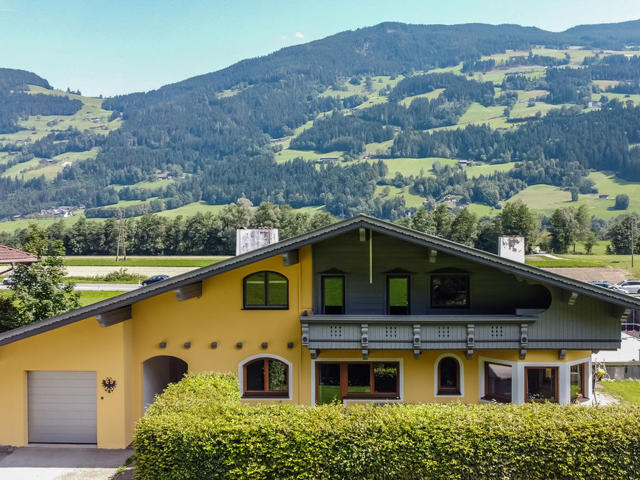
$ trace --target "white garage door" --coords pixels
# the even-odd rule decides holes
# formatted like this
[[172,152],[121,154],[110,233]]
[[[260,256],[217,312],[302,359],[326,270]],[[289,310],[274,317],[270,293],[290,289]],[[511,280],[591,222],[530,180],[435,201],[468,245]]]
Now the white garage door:
[[78,443],[93,444],[97,443],[96,424],[96,372],[30,371],[28,375],[28,411],[29,443]]

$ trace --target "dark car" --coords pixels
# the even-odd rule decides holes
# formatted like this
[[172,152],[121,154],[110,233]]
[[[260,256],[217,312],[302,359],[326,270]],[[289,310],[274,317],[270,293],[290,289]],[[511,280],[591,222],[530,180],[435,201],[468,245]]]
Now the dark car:
[[147,279],[142,282],[142,285],[145,286],[158,282],[168,279],[170,277],[167,275],[156,275]]
[[15,278],[11,276],[7,276],[2,280],[2,284],[6,286],[10,286],[14,284],[15,282]]

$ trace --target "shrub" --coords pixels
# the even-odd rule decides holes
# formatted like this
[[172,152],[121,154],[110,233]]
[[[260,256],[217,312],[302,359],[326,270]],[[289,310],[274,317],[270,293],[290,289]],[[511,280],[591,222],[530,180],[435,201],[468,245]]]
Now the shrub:
[[127,268],[121,268],[117,271],[113,271],[105,275],[102,279],[109,282],[125,281],[129,281],[144,280],[146,277],[143,275],[131,273],[127,272]]
[[343,407],[339,404],[314,407],[273,404],[250,406],[239,401],[237,380],[232,375],[201,374],[189,376],[163,393],[137,425],[135,439],[137,478],[142,479],[372,479],[500,479],[639,479],[640,465],[640,409],[636,407],[610,407],[590,408],[549,404],[505,405],[479,405],[445,404]]

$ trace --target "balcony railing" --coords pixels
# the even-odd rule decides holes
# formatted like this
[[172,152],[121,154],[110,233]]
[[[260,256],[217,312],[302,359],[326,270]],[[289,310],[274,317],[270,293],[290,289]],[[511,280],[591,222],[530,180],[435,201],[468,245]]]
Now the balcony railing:
[[314,359],[320,350],[361,350],[363,358],[367,358],[370,350],[412,350],[416,357],[424,350],[465,350],[467,357],[471,357],[476,349],[519,349],[521,358],[525,356],[529,344],[528,327],[538,319],[535,315],[403,315],[332,315],[304,314],[299,317],[302,328],[302,345],[308,347]]

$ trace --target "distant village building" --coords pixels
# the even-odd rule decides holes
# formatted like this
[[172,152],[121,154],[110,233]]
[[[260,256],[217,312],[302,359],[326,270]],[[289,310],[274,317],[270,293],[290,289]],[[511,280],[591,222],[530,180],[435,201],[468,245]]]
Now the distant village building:
[[468,167],[472,165],[472,161],[471,160],[467,160],[461,159],[462,160],[458,160],[458,165],[461,167]]
[[599,199],[608,199],[609,195],[607,194],[599,194]]
[[335,156],[329,156],[325,157],[321,157],[320,160],[322,162],[328,162],[332,163],[337,162],[339,161],[339,157]]
[[599,101],[589,101],[588,103],[588,107],[591,108],[600,108],[602,105],[603,104]]

